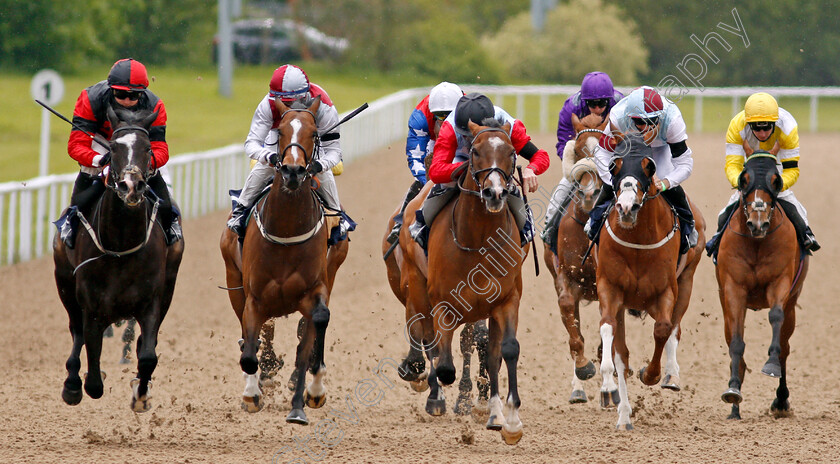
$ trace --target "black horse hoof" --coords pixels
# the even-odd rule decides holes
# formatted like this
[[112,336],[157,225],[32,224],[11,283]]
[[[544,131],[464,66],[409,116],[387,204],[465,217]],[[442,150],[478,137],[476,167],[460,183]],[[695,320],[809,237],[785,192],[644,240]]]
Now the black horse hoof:
[[94,385],[88,382],[85,382],[84,389],[88,396],[94,399],[100,399],[103,395],[104,386],[100,382],[98,385]]
[[286,422],[295,424],[304,425],[308,425],[309,422],[302,408],[300,409],[292,409],[286,418]]
[[425,373],[425,361],[421,359],[419,362],[413,362],[406,358],[401,363],[398,369],[399,376],[403,381],[412,382],[418,380],[421,374]]
[[435,370],[438,380],[442,385],[447,386],[453,384],[456,378],[456,371],[454,366],[444,365],[438,366]]
[[73,389],[65,385],[62,391],[61,395],[64,402],[69,405],[73,406],[79,404],[81,401],[83,396],[81,388]]
[[588,398],[583,390],[574,390],[571,395],[569,402],[571,404],[579,404],[588,402]]
[[575,368],[575,374],[578,379],[584,381],[590,379],[595,376],[596,370],[594,365],[590,360],[586,365],[580,368]]
[[249,375],[254,375],[257,371],[258,367],[258,363],[256,357],[247,357],[243,355],[240,360],[240,365],[243,371],[244,372]]
[[617,406],[620,402],[620,396],[617,390],[610,392],[606,392],[602,391],[600,395],[600,404],[602,409],[608,409],[613,406]]
[[770,410],[774,417],[778,418],[787,417],[791,416],[790,406],[788,400],[781,401],[777,398],[772,402]]
[[727,403],[736,405],[740,403],[743,399],[741,392],[738,389],[730,387],[728,390],[723,393],[721,397],[723,401]]
[[445,414],[446,410],[445,399],[436,399],[428,398],[425,409],[428,414],[432,416],[440,416]]
[[779,378],[782,376],[781,367],[779,364],[771,361],[768,361],[761,369],[762,374],[766,375],[773,378]]

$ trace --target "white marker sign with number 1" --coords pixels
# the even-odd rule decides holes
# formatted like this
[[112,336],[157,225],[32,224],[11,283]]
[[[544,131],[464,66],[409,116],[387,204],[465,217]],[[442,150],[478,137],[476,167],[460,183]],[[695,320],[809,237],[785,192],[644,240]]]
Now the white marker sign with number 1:
[[[33,77],[30,88],[32,98],[41,101],[49,106],[53,106],[59,103],[62,99],[64,95],[64,84],[60,75],[54,71],[49,69],[45,69],[40,71]],[[48,110],[42,108],[41,126],[40,149],[39,177],[47,175],[48,170],[49,148],[50,122],[50,115]]]

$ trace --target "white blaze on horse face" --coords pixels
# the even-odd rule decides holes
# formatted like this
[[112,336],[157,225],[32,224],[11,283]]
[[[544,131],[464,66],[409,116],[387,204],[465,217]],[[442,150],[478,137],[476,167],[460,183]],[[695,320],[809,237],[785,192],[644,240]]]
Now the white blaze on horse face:
[[637,199],[637,193],[639,189],[638,181],[634,178],[630,177],[624,177],[619,184],[620,192],[616,201],[616,204],[620,213],[625,214],[630,212]]
[[133,147],[137,140],[137,135],[133,133],[129,133],[115,139],[114,142],[125,145],[128,153],[127,156],[127,166],[135,165],[134,158],[134,152]]
[[[289,123],[293,130],[291,138],[291,144],[299,143],[298,140],[298,135],[302,125],[300,121],[295,119]],[[291,145],[290,151],[293,157],[294,164],[296,164],[298,160],[299,147],[296,145]]]
[[585,155],[588,157],[594,156],[596,149],[598,145],[599,139],[598,137],[589,137],[585,142],[585,148],[584,146]]
[[[496,196],[501,196],[504,189],[504,185],[501,174],[497,171],[492,171],[487,178],[491,184],[491,190]],[[497,164],[494,162],[491,168],[498,168]],[[493,139],[498,139],[497,137]]]

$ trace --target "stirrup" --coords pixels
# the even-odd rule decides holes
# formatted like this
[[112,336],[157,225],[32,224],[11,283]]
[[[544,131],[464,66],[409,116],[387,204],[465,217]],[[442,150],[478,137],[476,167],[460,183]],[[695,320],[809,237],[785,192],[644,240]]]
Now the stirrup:
[[401,228],[402,224],[396,223],[395,224],[391,231],[386,239],[387,243],[392,244],[396,243],[398,241]]
[[167,246],[170,246],[175,243],[183,239],[183,235],[181,226],[177,219],[174,219],[170,227],[166,232],[166,238]]

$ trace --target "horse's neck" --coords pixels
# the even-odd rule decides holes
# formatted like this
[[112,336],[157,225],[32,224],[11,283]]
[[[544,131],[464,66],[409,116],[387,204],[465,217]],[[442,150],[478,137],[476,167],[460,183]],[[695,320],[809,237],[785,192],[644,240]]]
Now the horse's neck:
[[320,217],[320,207],[308,184],[304,185],[293,191],[283,188],[282,183],[282,178],[278,173],[263,205],[259,210],[278,212],[280,214],[264,214],[261,218],[273,235],[295,235],[308,231]]
[[454,221],[457,232],[457,239],[467,245],[472,246],[495,234],[500,229],[510,234],[509,225],[514,223],[509,207],[505,205],[499,213],[489,213],[481,199],[466,192],[461,192],[454,207]]
[[[661,195],[654,198],[650,198],[643,204],[638,213],[635,227],[632,229],[635,237],[638,239],[651,239],[659,240],[674,227],[674,222],[678,220],[672,212],[669,204]],[[618,221],[618,214],[614,211],[612,215]]]
[[113,189],[107,188],[99,203],[95,207],[92,216],[92,226],[104,248],[117,249],[126,245],[136,245],[145,239],[149,219],[147,199],[135,207],[128,207],[119,197]]

